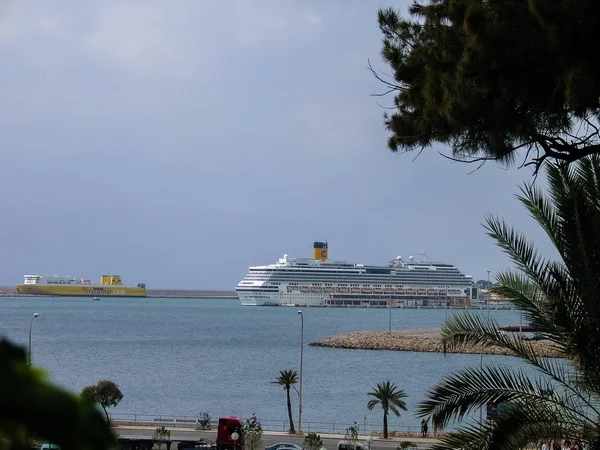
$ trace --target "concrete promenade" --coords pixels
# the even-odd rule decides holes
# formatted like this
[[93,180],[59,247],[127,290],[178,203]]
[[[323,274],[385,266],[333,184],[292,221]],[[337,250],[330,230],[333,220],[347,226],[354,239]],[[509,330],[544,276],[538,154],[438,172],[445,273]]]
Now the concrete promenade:
[[[395,450],[402,441],[409,441],[415,443],[419,449],[424,449],[440,441],[432,437],[423,438],[410,436],[383,438],[374,435],[371,445],[371,450]],[[191,427],[169,427],[165,427],[171,431],[171,440],[175,441],[182,440],[191,440],[203,438],[213,442],[216,438],[216,429],[206,430],[197,430]],[[279,442],[290,442],[303,446],[304,435],[290,434],[286,432],[273,431],[263,430],[262,443],[264,447]],[[117,425],[112,428],[118,436],[129,437],[151,437],[156,427],[149,425],[140,426],[126,425]],[[338,434],[318,433],[323,441],[324,447],[328,450],[335,450],[339,441],[344,439],[344,434]],[[366,442],[366,436],[360,435],[359,441]]]

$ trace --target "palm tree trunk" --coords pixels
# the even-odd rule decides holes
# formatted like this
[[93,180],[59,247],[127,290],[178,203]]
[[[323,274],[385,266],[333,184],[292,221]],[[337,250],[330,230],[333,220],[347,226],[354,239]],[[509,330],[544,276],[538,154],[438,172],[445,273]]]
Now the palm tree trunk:
[[383,429],[384,439],[387,439],[388,437],[388,430],[387,415],[387,411],[384,411],[383,422]]
[[290,390],[288,387],[286,390],[287,403],[288,415],[290,426],[289,432],[291,433],[295,433],[295,429],[293,421],[292,411],[291,407]]
[[110,419],[108,414],[107,411],[106,406],[105,408],[104,404],[100,403],[105,413],[106,417],[108,423],[110,424]]

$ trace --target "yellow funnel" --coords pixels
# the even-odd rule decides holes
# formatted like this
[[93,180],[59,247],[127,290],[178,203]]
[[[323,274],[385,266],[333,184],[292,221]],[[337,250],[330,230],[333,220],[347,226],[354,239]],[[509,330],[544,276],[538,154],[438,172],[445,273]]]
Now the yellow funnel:
[[328,257],[328,246],[327,242],[314,242],[314,260],[319,260],[324,262],[327,261]]

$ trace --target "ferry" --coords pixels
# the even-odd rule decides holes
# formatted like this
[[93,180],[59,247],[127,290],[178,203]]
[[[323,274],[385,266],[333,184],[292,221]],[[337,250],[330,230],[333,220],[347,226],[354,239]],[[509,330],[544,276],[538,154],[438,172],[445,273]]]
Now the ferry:
[[16,286],[17,290],[20,294],[37,295],[64,296],[90,296],[95,298],[103,296],[122,297],[146,297],[146,285],[142,283],[134,287],[130,287],[124,286],[119,275],[102,275],[99,283],[94,283],[88,279],[77,278],[52,275],[48,276],[40,275],[24,275],[24,283]]
[[425,255],[419,259],[410,256],[405,260],[400,255],[384,266],[376,266],[328,260],[328,242],[314,242],[313,258],[292,258],[286,254],[274,264],[249,267],[247,274],[237,285],[236,292],[243,306],[326,306],[355,307],[410,307],[471,306],[478,302],[478,291],[471,276],[463,274],[460,270],[451,264],[430,261]]

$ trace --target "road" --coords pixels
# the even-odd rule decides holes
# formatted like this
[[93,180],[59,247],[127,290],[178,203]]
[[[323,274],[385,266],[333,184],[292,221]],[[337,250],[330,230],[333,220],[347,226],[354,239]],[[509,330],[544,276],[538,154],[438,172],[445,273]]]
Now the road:
[[[429,438],[396,437],[385,440],[378,438],[374,438],[370,448],[373,450],[395,450],[399,444],[403,441],[409,440],[416,443],[418,447],[424,449],[437,442],[437,439]],[[211,441],[216,440],[216,430],[205,431],[188,428],[171,428],[171,441],[191,440],[195,440],[201,437]],[[297,444],[302,446],[304,437],[292,435],[282,432],[264,431],[262,438],[262,443],[264,447],[279,442],[288,442]],[[155,430],[150,427],[124,427],[119,426],[114,428],[117,435],[124,437],[146,437],[151,438]],[[344,438],[340,435],[328,435],[320,433],[325,448],[329,450],[335,450],[339,441]],[[171,447],[172,450],[177,447]],[[362,438],[358,440],[364,441]]]

